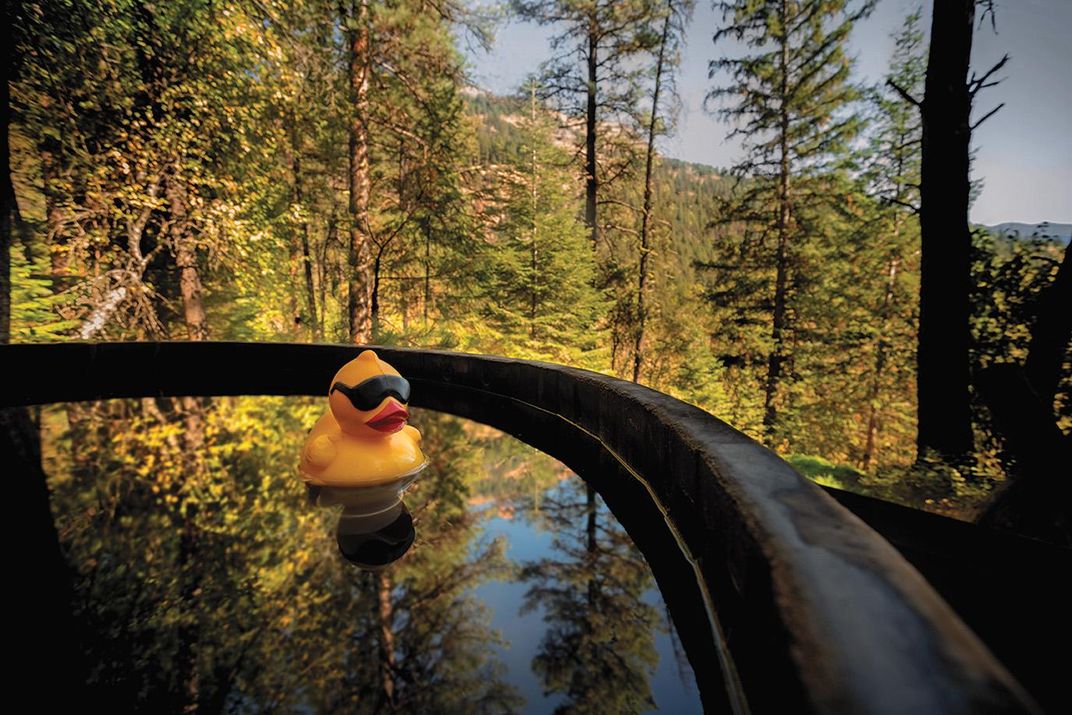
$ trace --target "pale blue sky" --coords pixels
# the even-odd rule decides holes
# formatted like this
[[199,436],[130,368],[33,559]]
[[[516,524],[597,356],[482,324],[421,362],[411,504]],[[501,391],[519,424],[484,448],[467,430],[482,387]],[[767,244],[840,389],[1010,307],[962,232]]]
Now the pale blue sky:
[[[1006,106],[977,130],[974,143],[977,148],[975,175],[984,179],[984,189],[970,212],[972,220],[985,225],[1009,221],[1036,222],[1072,222],[1072,44],[1068,35],[1072,26],[1072,0],[997,0],[997,35],[988,23],[975,33],[972,69],[986,70],[1006,52],[1012,57],[1001,75],[1007,78],[1001,85],[982,92],[977,102],[977,117],[1004,101]],[[731,166],[740,155],[740,146],[725,140],[729,127],[703,110],[703,98],[713,82],[707,78],[707,62],[717,55],[711,39],[719,20],[708,1],[698,0],[695,15],[689,29],[678,82],[683,108],[677,133],[663,142],[662,149],[667,156],[718,166]],[[499,29],[492,53],[469,52],[472,75],[479,86],[499,94],[512,93],[528,73],[548,57],[550,30],[529,24],[513,23]],[[883,75],[893,46],[890,35],[919,0],[880,0],[874,14],[855,28],[851,42],[858,76],[874,81]],[[929,31],[930,2],[924,2],[924,22]]]

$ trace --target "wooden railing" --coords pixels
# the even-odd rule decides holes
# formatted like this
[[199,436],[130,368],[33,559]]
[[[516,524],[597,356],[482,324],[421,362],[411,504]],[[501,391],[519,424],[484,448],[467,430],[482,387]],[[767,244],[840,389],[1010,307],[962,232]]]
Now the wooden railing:
[[[466,417],[502,429],[563,461],[596,486],[651,564],[692,664],[706,710],[736,712],[921,713],[1030,712],[1036,709],[1020,686],[911,565],[883,538],[767,449],[706,412],[648,388],[584,370],[529,361],[427,350],[377,348],[413,385],[412,404]],[[324,395],[334,372],[361,348],[350,346],[203,342],[18,345],[0,347],[0,361],[9,377],[0,390],[0,406],[156,395]]]

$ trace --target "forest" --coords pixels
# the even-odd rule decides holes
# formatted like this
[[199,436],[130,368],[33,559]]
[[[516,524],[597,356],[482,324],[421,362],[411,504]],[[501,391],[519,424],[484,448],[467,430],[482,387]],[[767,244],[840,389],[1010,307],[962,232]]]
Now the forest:
[[[918,10],[904,18],[883,83],[858,83],[846,42],[873,2],[718,2],[722,23],[711,28],[709,110],[730,119],[745,151],[736,166],[716,168],[661,157],[660,140],[674,132],[678,100],[675,81],[692,0],[520,0],[494,7],[446,1],[194,0],[38,0],[11,4],[6,123],[3,340],[229,340],[350,342],[433,347],[561,362],[637,381],[702,407],[775,450],[817,481],[972,519],[1024,465],[975,377],[997,365],[1029,374],[1036,406],[1051,442],[1072,430],[1067,322],[1054,307],[1067,292],[1067,249],[1056,239],[1000,237],[968,225],[970,116],[976,94],[1000,78],[1001,65],[967,71],[973,29],[993,20],[993,6],[964,0],[936,10],[930,32],[952,40],[933,52]],[[493,96],[472,84],[461,46],[489,46],[503,17],[552,27],[554,56],[510,96]],[[182,424],[194,449],[210,441],[208,408],[192,399],[132,408],[141,420]],[[69,439],[106,427],[72,413]]]
[[[717,0],[719,25],[710,27],[708,111],[728,121],[743,150],[736,165],[714,168],[661,155],[679,116],[678,73],[694,0],[514,0],[493,6],[454,0],[23,0],[6,4],[0,342],[209,340],[353,343],[450,349],[564,363],[638,382],[697,405],[771,448],[818,483],[1068,544],[1067,488],[1051,466],[1067,461],[1072,418],[1072,249],[1055,237],[998,235],[967,222],[979,181],[971,175],[972,131],[991,115],[982,98],[1006,65],[970,67],[972,36],[1002,19],[987,0],[951,0],[905,15],[882,80],[867,85],[855,74],[849,35],[875,9],[873,0]],[[659,658],[652,643],[668,622],[647,599],[652,575],[626,534],[563,467],[482,426],[434,413],[417,414],[432,466],[407,498],[418,529],[415,547],[392,571],[343,571],[326,513],[309,509],[296,470],[298,445],[324,405],[310,398],[128,398],[30,409],[25,416],[65,563],[60,581],[76,608],[54,631],[80,644],[82,663],[48,662],[125,710],[159,712],[384,711],[510,712],[524,705],[497,658],[503,641],[472,594],[483,582],[510,577],[525,586],[523,611],[541,613],[549,627],[531,666],[540,686],[569,712],[640,711],[656,707],[649,681]],[[552,56],[506,97],[476,86],[463,47],[491,48],[506,19],[552,29]],[[481,530],[496,508],[512,518],[515,507],[555,539],[540,559],[514,560]]]

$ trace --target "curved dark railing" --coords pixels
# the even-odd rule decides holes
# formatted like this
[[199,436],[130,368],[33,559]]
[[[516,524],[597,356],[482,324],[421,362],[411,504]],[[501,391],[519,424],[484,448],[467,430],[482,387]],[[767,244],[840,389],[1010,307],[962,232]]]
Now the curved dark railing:
[[[1035,708],[1021,687],[915,570],[881,537],[770,451],[709,414],[654,390],[587,371],[537,362],[427,350],[375,348],[413,384],[413,404],[480,421],[510,433],[568,464],[593,483],[650,561],[695,672],[706,709],[739,712],[906,713],[1031,712]],[[0,363],[11,378],[0,389],[0,406],[139,396],[321,395],[335,371],[361,348],[354,346],[224,343],[87,343],[0,346]]]

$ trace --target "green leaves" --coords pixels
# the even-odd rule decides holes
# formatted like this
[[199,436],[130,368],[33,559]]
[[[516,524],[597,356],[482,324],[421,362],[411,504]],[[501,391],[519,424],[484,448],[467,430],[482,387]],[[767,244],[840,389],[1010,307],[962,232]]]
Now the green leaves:
[[59,313],[72,305],[76,298],[72,293],[54,292],[54,282],[50,275],[50,268],[44,255],[35,256],[33,264],[27,261],[24,252],[17,249],[11,254],[11,334],[13,342],[46,342],[62,340],[77,325],[78,321],[60,318]]

